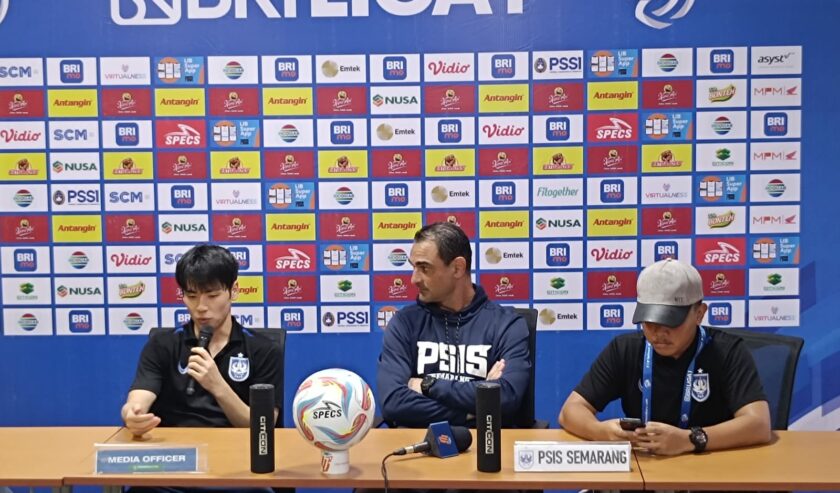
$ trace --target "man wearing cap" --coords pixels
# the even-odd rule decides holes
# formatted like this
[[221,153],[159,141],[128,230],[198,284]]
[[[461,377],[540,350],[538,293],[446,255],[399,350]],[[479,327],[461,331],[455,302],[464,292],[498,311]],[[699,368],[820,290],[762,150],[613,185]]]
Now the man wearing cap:
[[[642,331],[618,336],[604,349],[564,404],[559,417],[560,425],[570,432],[590,440],[631,441],[635,447],[660,455],[674,455],[760,444],[770,440],[770,414],[768,404],[752,358],[741,339],[722,330],[699,326],[708,308],[703,299],[702,281],[697,269],[672,258],[651,264],[640,273],[637,284],[637,303],[632,322],[641,324]],[[624,415],[640,419],[643,426],[632,431],[623,430],[618,419],[600,421],[595,415],[614,399],[620,399]]]

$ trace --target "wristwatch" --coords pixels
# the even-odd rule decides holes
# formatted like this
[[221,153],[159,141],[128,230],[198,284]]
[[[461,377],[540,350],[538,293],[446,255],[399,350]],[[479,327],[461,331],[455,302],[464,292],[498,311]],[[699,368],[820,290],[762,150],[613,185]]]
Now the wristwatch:
[[700,427],[691,427],[690,432],[689,438],[694,447],[694,453],[700,453],[704,451],[707,445],[708,440],[707,433]]
[[422,380],[420,384],[421,392],[424,396],[429,396],[429,392],[431,388],[437,380],[437,379],[427,374]]

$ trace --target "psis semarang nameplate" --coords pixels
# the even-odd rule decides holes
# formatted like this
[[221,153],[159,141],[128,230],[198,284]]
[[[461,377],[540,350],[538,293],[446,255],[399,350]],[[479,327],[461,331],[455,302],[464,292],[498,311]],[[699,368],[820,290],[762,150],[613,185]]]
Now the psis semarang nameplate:
[[632,455],[630,442],[572,442],[550,441],[517,441],[514,445],[514,470],[518,472],[629,472]]
[[125,444],[95,444],[95,474],[125,474],[148,473],[182,473],[205,472],[207,468],[206,452],[206,445],[171,445],[163,446],[157,445]]

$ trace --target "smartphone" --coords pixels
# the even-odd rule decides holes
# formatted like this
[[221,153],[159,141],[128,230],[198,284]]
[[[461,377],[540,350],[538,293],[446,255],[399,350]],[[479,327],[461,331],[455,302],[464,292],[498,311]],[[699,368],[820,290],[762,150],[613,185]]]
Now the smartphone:
[[622,417],[619,421],[621,429],[628,431],[632,431],[638,428],[645,426],[639,418],[633,418]]

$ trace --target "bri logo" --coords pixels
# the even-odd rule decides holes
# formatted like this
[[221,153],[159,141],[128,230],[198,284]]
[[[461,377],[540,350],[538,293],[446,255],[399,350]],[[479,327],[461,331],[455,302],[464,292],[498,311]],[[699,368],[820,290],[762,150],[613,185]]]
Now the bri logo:
[[616,305],[611,304],[607,305],[602,305],[600,312],[600,318],[601,326],[605,328],[619,328],[623,326],[624,322],[624,309],[622,305]]
[[68,315],[69,327],[70,333],[89,333],[93,330],[92,323],[92,313],[88,310],[71,310]]
[[515,75],[515,60],[513,55],[494,55],[491,60],[492,77],[496,79],[504,79],[513,78]]
[[396,81],[405,80],[407,77],[407,61],[405,57],[390,56],[383,59],[383,79],[390,81]]
[[732,307],[730,303],[709,303],[709,321],[710,325],[721,326],[731,325],[732,321]]
[[674,241],[660,241],[655,243],[654,248],[654,255],[655,261],[658,261],[670,258],[671,259],[677,259],[679,250],[678,243]]
[[775,137],[786,136],[788,129],[788,117],[786,113],[780,112],[770,112],[765,115],[764,125],[765,135]]
[[462,131],[461,122],[458,120],[440,120],[438,126],[438,140],[442,143],[459,143],[462,138]]
[[354,140],[354,131],[353,122],[349,121],[336,121],[331,123],[331,129],[330,136],[332,144],[337,145],[343,145],[352,144]]
[[302,331],[305,327],[303,310],[298,308],[286,308],[281,310],[280,316],[281,320],[281,328],[287,331]]
[[60,79],[62,83],[69,84],[78,84],[82,82],[84,77],[82,60],[62,60],[60,63]]
[[727,49],[717,49],[710,52],[710,72],[716,74],[726,74],[734,72],[734,58],[735,56],[733,50]]
[[277,58],[275,61],[275,78],[279,81],[288,82],[297,81],[300,73],[297,59],[293,58]]

